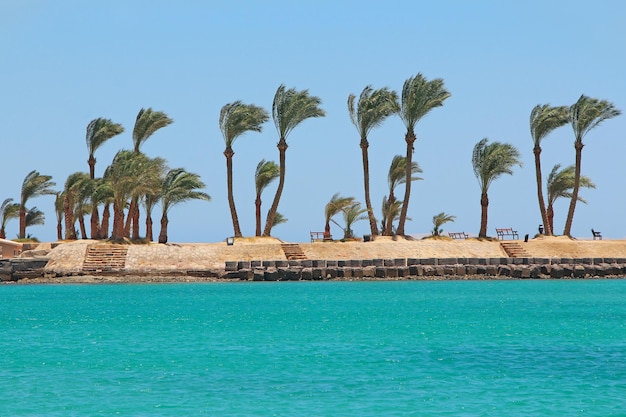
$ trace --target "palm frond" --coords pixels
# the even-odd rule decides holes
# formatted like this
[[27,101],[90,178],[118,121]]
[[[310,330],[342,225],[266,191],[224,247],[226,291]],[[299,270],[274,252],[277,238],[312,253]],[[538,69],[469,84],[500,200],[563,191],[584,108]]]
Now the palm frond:
[[86,141],[90,157],[92,157],[95,152],[100,146],[113,137],[124,132],[124,128],[121,124],[115,123],[109,119],[103,118],[98,118],[93,120],[87,125],[86,132]]
[[577,102],[570,107],[569,112],[569,119],[575,134],[576,142],[581,142],[585,135],[591,130],[599,125],[606,120],[620,115],[621,111],[615,107],[612,103],[606,100],[601,100],[582,95]]
[[387,87],[375,90],[370,86],[366,86],[360,94],[358,101],[355,106],[356,95],[350,94],[348,98],[348,109],[351,120],[359,133],[360,139],[365,139],[369,134],[372,129],[382,124],[387,117],[397,112],[399,108],[397,93],[386,88]]
[[530,119],[530,130],[535,146],[539,146],[543,138],[544,138],[555,129],[564,125],[569,121],[569,107],[565,106],[552,107],[548,104],[535,106],[531,112]]
[[24,206],[29,199],[44,195],[52,195],[56,192],[52,189],[56,184],[52,181],[52,177],[48,175],[41,175],[37,170],[32,170],[24,179],[21,190],[21,205]]
[[258,164],[255,171],[255,186],[257,195],[262,194],[266,187],[279,177],[280,169],[276,163],[272,161],[267,161],[263,158]]
[[320,108],[321,103],[321,99],[315,96],[310,96],[308,90],[298,91],[294,89],[288,89],[282,84],[277,90],[273,101],[272,112],[273,119],[281,140],[285,140],[290,133],[295,127],[308,118],[321,117],[326,115],[325,111]]
[[403,86],[399,111],[399,116],[409,131],[413,131],[416,123],[434,108],[443,106],[443,102],[452,95],[445,89],[443,79],[435,79],[429,82],[420,72],[417,75],[406,80]]
[[223,106],[220,113],[219,124],[226,146],[231,147],[235,140],[240,136],[248,131],[261,132],[262,126],[269,118],[267,111],[261,107],[250,104],[245,104],[240,101],[236,101]]
[[150,108],[146,109],[142,108],[138,113],[132,135],[134,148],[135,152],[139,152],[142,144],[153,134],[158,130],[169,125],[174,121],[168,117],[166,113],[159,111],[154,111]]

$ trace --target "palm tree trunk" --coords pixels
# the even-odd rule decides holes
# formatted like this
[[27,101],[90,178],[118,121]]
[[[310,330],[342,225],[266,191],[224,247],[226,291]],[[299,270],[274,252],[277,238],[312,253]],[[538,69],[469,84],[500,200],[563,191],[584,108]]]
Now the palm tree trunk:
[[257,195],[255,201],[255,213],[256,223],[255,236],[261,236],[261,209],[262,201],[260,195]]
[[234,200],[233,192],[233,188],[232,167],[232,157],[234,156],[234,152],[228,146],[224,152],[226,158],[227,174],[227,186],[229,207],[230,209],[234,232],[234,237],[242,237]]
[[75,228],[75,224],[72,207],[67,194],[66,194],[63,201],[64,212],[65,226],[65,240],[76,240]]
[[23,203],[20,207],[19,212],[19,238],[25,238],[26,236],[26,209]]
[[575,143],[575,149],[576,153],[574,185],[572,192],[568,214],[564,230],[563,235],[571,237],[571,228],[573,220],[576,204],[578,197],[580,183],[581,167],[581,162],[582,150],[584,145],[581,141],[577,140]]
[[95,169],[96,159],[92,156],[94,155],[90,155],[90,156],[87,162],[88,162],[90,175],[90,179],[95,179]]
[[85,223],[84,218],[84,214],[83,216],[82,214],[78,216],[78,220],[82,239],[86,239],[88,238],[87,235]]
[[115,203],[114,206],[113,224],[113,228],[111,238],[113,240],[122,240],[125,236],[124,223],[124,219],[123,204],[120,208],[118,203]]
[[136,240],[140,238],[139,233],[139,225],[140,213],[138,200],[137,198],[133,200],[135,202],[132,221],[132,234],[131,236],[132,240]]
[[550,230],[554,230],[554,225],[553,221],[554,217],[554,212],[552,204],[549,204],[547,208],[547,219],[550,229]]
[[543,194],[543,190],[542,177],[540,156],[541,154],[541,147],[535,146],[533,150],[535,158],[536,181],[537,183],[537,194],[541,218],[544,226],[544,234],[547,236],[552,236],[552,228],[548,221],[546,210],[545,202]]
[[481,193],[481,224],[480,226],[479,237],[487,238],[488,208],[489,200],[486,192]]
[[100,239],[107,239],[108,237],[109,226],[110,212],[110,204],[105,204],[103,211],[101,224],[99,230],[99,235]]
[[159,238],[158,242],[163,244],[167,243],[168,239],[167,229],[168,227],[168,218],[166,213],[164,213],[161,219],[161,230],[160,228]]
[[124,236],[128,238],[132,237],[131,236],[131,230],[133,218],[133,215],[136,202],[134,196],[131,200],[128,210],[124,227]]
[[153,229],[152,231],[153,226],[153,222],[150,214],[146,214],[146,239],[150,242],[154,241],[153,240]]
[[413,145],[416,139],[414,131],[407,131],[405,138],[407,144],[406,157],[406,172],[405,193],[396,234],[401,236],[405,235],[405,225],[410,197],[411,189],[411,179],[412,173],[411,169],[412,165]]
[[97,205],[93,204],[90,221],[91,231],[91,238],[94,239],[100,239],[100,225],[99,214],[98,210]]
[[[57,223],[57,239],[58,241],[63,240],[62,227],[62,222],[59,220]],[[0,237],[0,238],[4,238],[1,234]]]
[[264,230],[263,236],[269,237],[271,235],[271,231],[276,213],[277,211],[279,202],[281,197],[285,179],[285,172],[286,168],[285,163],[285,156],[288,146],[284,138],[281,138],[277,146],[279,150],[279,182],[273,202],[271,207],[268,213]]
[[[6,236],[4,227],[0,228],[0,239],[6,239]],[[59,239],[60,241],[60,238]]]
[[367,140],[364,137],[361,141],[360,146],[362,150],[363,173],[364,183],[364,189],[366,209],[367,209],[370,226],[371,235],[375,236],[379,235],[379,231],[374,213],[372,208],[370,196],[370,189],[369,166],[368,150],[369,144]]

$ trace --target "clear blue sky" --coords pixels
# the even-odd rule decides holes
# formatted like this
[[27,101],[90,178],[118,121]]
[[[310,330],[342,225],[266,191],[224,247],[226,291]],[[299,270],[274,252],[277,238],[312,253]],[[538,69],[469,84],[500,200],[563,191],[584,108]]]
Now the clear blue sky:
[[[310,231],[324,230],[324,205],[337,192],[364,202],[359,137],[349,118],[346,104],[349,93],[359,94],[366,85],[400,90],[405,79],[420,72],[430,79],[443,78],[452,97],[417,124],[414,159],[422,166],[424,180],[413,184],[407,233],[427,233],[432,227],[432,216],[443,211],[457,217],[445,230],[477,233],[480,225],[480,189],[471,167],[471,148],[483,137],[517,146],[525,164],[511,176],[503,176],[490,187],[489,234],[495,235],[495,227],[513,227],[532,236],[541,222],[537,206],[529,115],[535,104],[572,105],[582,94],[612,101],[620,110],[626,111],[626,3],[622,1],[405,1],[217,1],[111,0],[104,2],[77,0],[0,0],[0,133],[2,177],[0,200],[11,197],[19,202],[22,180],[32,169],[52,176],[61,190],[69,173],[88,170],[85,128],[92,118],[107,117],[127,128],[97,151],[96,175],[100,177],[118,149],[132,147],[131,131],[139,108],[148,107],[166,112],[176,122],[154,134],[141,148],[148,156],[167,158],[170,167],[182,167],[201,175],[213,200],[174,207],[170,214],[170,242],[217,242],[233,234],[226,196],[224,145],[218,123],[220,107],[237,99],[270,109],[278,85],[307,90],[321,98],[327,117],[304,121],[288,138],[286,183],[279,210],[289,221],[275,228],[273,234],[287,241],[307,241]],[[585,239],[593,226],[610,238],[626,238],[624,178],[626,173],[626,114],[607,121],[586,136],[581,170],[596,183],[598,189],[581,191],[588,204],[578,204],[571,234]],[[254,169],[261,158],[278,161],[276,128],[270,119],[262,133],[248,133],[234,143],[235,196],[243,235],[254,235]],[[404,125],[394,116],[370,134],[371,196],[378,217],[383,196],[387,194],[387,171],[393,155],[405,153]],[[567,124],[543,141],[543,166],[546,177],[553,164],[574,164],[573,132]],[[27,229],[41,240],[56,240],[53,196],[43,196],[29,202],[46,213],[46,224]],[[556,205],[555,232],[562,232],[569,201],[561,200]],[[270,207],[276,183],[264,192],[264,212]],[[7,224],[7,238],[14,238],[18,231],[17,219]],[[367,221],[354,224],[357,236],[369,232]],[[155,212],[155,234],[160,216],[159,207]],[[333,235],[341,237],[341,230],[333,225]]]

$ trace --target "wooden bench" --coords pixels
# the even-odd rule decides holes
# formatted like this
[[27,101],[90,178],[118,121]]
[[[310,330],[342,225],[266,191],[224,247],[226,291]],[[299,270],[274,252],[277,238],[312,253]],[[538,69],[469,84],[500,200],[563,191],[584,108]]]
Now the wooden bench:
[[498,237],[498,239],[503,240],[508,236],[512,239],[519,239],[518,232],[514,230],[511,228],[496,228],[496,232]]
[[[311,241],[312,243],[318,241],[324,241],[324,232],[315,232],[311,231],[310,234]],[[332,240],[332,237],[331,238]]]
[[449,237],[453,238],[454,239],[467,239],[469,236],[464,232],[448,232]]
[[593,229],[591,229],[593,237],[593,240],[602,240],[602,236],[601,232],[598,232]]

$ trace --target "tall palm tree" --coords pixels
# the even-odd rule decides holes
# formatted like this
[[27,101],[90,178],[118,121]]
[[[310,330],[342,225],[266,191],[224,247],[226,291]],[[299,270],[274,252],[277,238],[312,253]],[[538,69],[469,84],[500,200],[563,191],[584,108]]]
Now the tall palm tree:
[[[154,111],[150,108],[146,109],[142,108],[137,115],[132,135],[134,150],[135,153],[141,153],[141,147],[156,131],[174,122],[166,113],[159,111]],[[135,194],[131,196],[131,200],[125,232],[126,236],[135,239],[139,239],[139,209],[138,202],[141,194]]]
[[63,233],[62,224],[64,216],[64,209],[63,204],[64,196],[63,192],[57,192],[55,195],[55,200],[54,205],[57,222],[57,240],[63,240]]
[[[274,181],[279,175],[280,170],[278,165],[275,162],[262,159],[258,164],[255,173],[255,187],[256,191],[255,208],[255,215],[256,221],[255,236],[261,236],[261,207],[262,203],[261,196],[266,187]],[[276,213],[276,217],[280,213]]]
[[330,223],[333,217],[337,214],[343,211],[348,207],[354,203],[354,197],[342,197],[339,193],[335,193],[332,197],[330,201],[326,204],[325,209],[325,221],[324,240],[331,240]]
[[124,132],[124,128],[121,124],[115,123],[109,119],[103,118],[98,118],[93,120],[87,125],[86,132],[86,141],[89,153],[88,166],[89,164],[89,174],[91,179],[95,179],[95,168],[96,160],[94,155],[96,150],[111,138]]
[[366,86],[360,94],[358,101],[355,106],[356,95],[350,94],[348,98],[348,109],[351,120],[358,132],[360,137],[360,146],[362,154],[363,172],[365,200],[370,226],[372,237],[379,234],[375,216],[372,207],[370,195],[370,186],[369,163],[368,151],[369,143],[367,138],[373,128],[381,125],[387,117],[397,112],[399,106],[398,101],[397,93],[386,88],[375,90],[370,86]]
[[6,234],[5,227],[8,220],[19,217],[20,208],[20,204],[14,203],[12,198],[6,198],[0,206],[0,239],[6,239]]
[[432,217],[433,227],[432,236],[440,236],[442,231],[441,226],[446,223],[453,222],[457,217],[453,215],[449,215],[444,212],[442,212]]
[[446,90],[442,79],[436,79],[429,81],[419,72],[415,77],[411,77],[405,81],[401,96],[400,108],[398,113],[406,128],[405,140],[407,145],[406,152],[406,170],[405,193],[397,230],[397,234],[401,235],[405,235],[405,223],[407,215],[411,191],[412,162],[413,146],[416,139],[415,131],[415,125],[434,108],[442,106],[444,102],[451,94]]
[[601,124],[603,121],[620,115],[621,111],[614,106],[611,102],[581,95],[577,102],[570,107],[569,116],[569,120],[572,126],[575,136],[575,170],[574,185],[570,202],[567,219],[565,225],[563,234],[567,236],[571,236],[571,228],[580,186],[582,150],[584,146],[583,141],[584,136],[591,130]]
[[[387,207],[392,207],[397,200],[395,196],[395,188],[399,185],[405,183],[406,179],[406,157],[399,155],[395,155],[389,168],[388,177],[389,193]],[[393,218],[390,217],[385,219],[385,223],[386,227],[381,231],[384,236],[392,236],[392,230]],[[422,171],[417,162],[412,162],[411,173],[412,172],[411,181],[419,180],[423,179],[421,177],[413,176],[415,174],[423,172]],[[393,215],[393,211],[389,210],[388,209],[387,213],[388,217]],[[401,208],[401,204],[397,207]]]
[[481,190],[481,221],[479,237],[487,237],[488,206],[489,202],[488,195],[488,190],[491,183],[503,174],[513,175],[512,166],[517,165],[522,166],[519,151],[513,145],[505,143],[495,142],[488,144],[488,139],[484,138],[475,145],[472,156],[472,164],[475,175],[478,179]]
[[342,210],[344,223],[345,223],[344,234],[344,239],[350,239],[354,238],[354,232],[352,229],[353,224],[358,221],[362,220],[366,220],[370,217],[366,215],[367,209],[362,207],[360,203],[356,202],[350,205]]
[[169,221],[168,218],[168,213],[172,206],[190,200],[194,199],[210,201],[210,196],[204,192],[198,190],[204,188],[205,184],[201,181],[199,175],[188,172],[181,168],[170,170],[166,175],[162,184],[162,192],[161,205],[162,209],[161,228],[159,236],[159,243],[167,243],[168,239],[167,230]]
[[20,222],[19,235],[20,238],[25,238],[26,220],[26,213],[27,215],[26,205],[29,200],[44,195],[54,195],[56,192],[52,189],[56,184],[52,181],[52,177],[47,175],[42,175],[37,171],[33,169],[25,178],[22,185],[19,215]]
[[236,210],[233,192],[233,181],[232,160],[234,153],[232,146],[238,137],[249,131],[262,132],[262,126],[269,118],[267,111],[260,107],[250,104],[244,104],[240,100],[223,106],[220,113],[219,124],[226,147],[224,153],[226,158],[227,174],[227,188],[229,205],[232,219],[235,237],[242,237],[241,231]]
[[[575,167],[572,165],[562,169],[560,164],[555,164],[547,179],[547,187],[548,201],[547,214],[548,224],[551,230],[554,230],[554,211],[553,206],[558,198],[571,198],[574,186],[575,172]],[[587,188],[595,188],[595,184],[587,177],[581,175],[580,180],[580,186]],[[580,196],[578,196],[578,201],[586,204],[586,201]]]
[[305,120],[309,118],[325,116],[325,112],[319,107],[321,103],[321,99],[314,96],[310,96],[308,90],[297,91],[294,89],[288,89],[283,85],[278,87],[274,97],[272,109],[272,115],[279,137],[279,141],[277,145],[279,152],[279,182],[273,202],[268,213],[264,230],[263,236],[270,236],[271,230],[278,207],[284,185],[286,168],[285,163],[285,157],[288,146],[286,139],[293,129]]
[[544,225],[544,234],[548,236],[552,235],[553,231],[548,221],[543,193],[543,184],[541,166],[541,141],[550,133],[555,129],[564,125],[568,122],[568,116],[569,108],[566,106],[553,107],[548,104],[535,106],[531,112],[530,117],[530,130],[534,145],[533,150],[535,161],[535,165],[537,188],[537,195],[541,218]]

